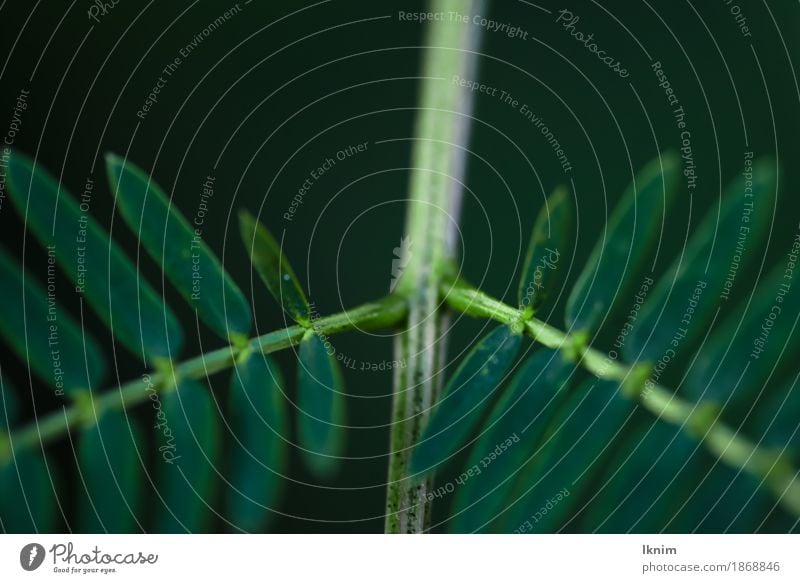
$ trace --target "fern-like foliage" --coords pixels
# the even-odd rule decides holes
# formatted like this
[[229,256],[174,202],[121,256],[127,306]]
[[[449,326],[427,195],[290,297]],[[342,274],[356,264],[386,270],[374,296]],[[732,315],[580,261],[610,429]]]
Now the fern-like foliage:
[[[406,479],[425,480],[437,473],[436,485],[419,503],[445,505],[444,520],[431,528],[459,532],[713,532],[792,531],[800,514],[800,488],[796,481],[799,392],[795,389],[800,285],[791,283],[798,246],[794,238],[774,241],[788,252],[775,266],[759,265],[754,251],[764,245],[776,191],[776,162],[765,159],[754,164],[752,184],[738,178],[695,230],[668,270],[657,277],[650,269],[679,187],[679,161],[664,155],[645,167],[626,191],[569,293],[556,294],[574,238],[573,194],[561,188],[548,199],[537,217],[513,307],[453,278],[438,292],[452,309],[500,323],[472,348],[449,382],[413,452]],[[289,449],[295,444],[311,474],[324,481],[332,479],[345,452],[347,419],[341,370],[325,347],[326,335],[348,330],[398,326],[406,316],[406,301],[400,293],[331,317],[315,317],[300,283],[277,241],[253,215],[240,213],[241,238],[255,271],[293,323],[288,328],[251,339],[252,308],[221,262],[151,177],[127,160],[108,155],[106,168],[118,211],[129,231],[208,329],[220,337],[222,348],[186,359],[183,341],[188,328],[121,248],[64,187],[31,160],[15,152],[8,170],[11,199],[49,256],[46,286],[0,249],[0,336],[32,374],[25,391],[0,374],[0,524],[5,532],[47,532],[68,527],[84,532],[200,532],[221,528],[247,532],[267,530],[279,510],[287,481]],[[138,380],[113,379],[99,344],[81,324],[92,313],[108,328],[116,342],[148,371]],[[62,479],[49,459],[58,440],[74,443],[79,480],[75,504],[64,504]],[[268,353],[298,345],[296,404],[287,397],[283,375]],[[60,304],[55,282],[65,275],[82,301],[78,318]],[[230,370],[229,390],[224,396],[207,387],[208,376]],[[44,412],[36,410],[36,391],[63,399],[63,408]],[[537,316],[564,302],[565,332]],[[737,290],[746,268],[758,273],[758,286],[748,294]]]
[[[0,438],[0,523],[5,532],[46,532],[68,527],[83,532],[204,532],[218,524],[231,531],[260,531],[268,528],[277,511],[286,480],[290,408],[280,370],[266,352],[251,345],[252,308],[216,256],[154,181],[131,162],[110,154],[107,158],[108,177],[119,214],[141,245],[205,325],[227,343],[228,347],[178,367],[185,331],[171,309],[112,238],[55,179],[25,156],[14,152],[8,171],[11,199],[49,256],[47,289],[4,251],[0,251],[3,282],[0,334],[36,378],[31,390],[53,392],[64,401],[64,410],[45,416],[39,413],[28,426],[18,427],[20,402],[35,403],[28,391],[18,391],[3,377],[1,426],[9,431]],[[307,310],[298,319],[304,326],[293,338],[302,340],[300,374],[316,381],[300,382],[298,399],[313,411],[313,420],[303,411],[299,419],[299,447],[324,460],[311,465],[331,476],[341,449],[331,447],[327,428],[341,424],[341,399],[324,398],[342,390],[336,361],[325,352],[308,319],[307,304],[296,278],[269,234],[252,217],[243,215],[242,235],[255,267],[285,306]],[[66,275],[89,310],[107,325],[115,340],[149,371],[140,379],[108,389],[110,368],[99,345],[56,299],[67,294],[56,282]],[[42,446],[67,436],[77,445],[78,504],[68,509],[59,494],[66,489]],[[230,387],[226,400],[209,389],[203,379],[223,368],[231,368]],[[292,303],[273,282],[288,283],[300,304]],[[146,413],[131,414],[136,405]],[[212,503],[221,498],[221,511]]]
[[[800,390],[795,388],[799,368],[794,360],[800,340],[795,328],[800,312],[800,284],[791,282],[799,243],[795,235],[773,241],[785,251],[777,265],[758,265],[773,211],[776,188],[776,161],[767,159],[754,162],[752,180],[741,177],[731,183],[718,206],[710,209],[670,267],[660,277],[650,270],[660,249],[656,235],[667,222],[680,177],[678,160],[668,154],[653,161],[638,174],[610,217],[605,230],[565,299],[565,333],[534,317],[554,294],[559,274],[571,249],[571,201],[561,189],[553,195],[538,216],[519,287],[519,311],[492,299],[460,281],[442,291],[455,309],[504,322],[507,332],[527,333],[547,346],[519,362],[513,374],[504,349],[497,345],[495,329],[472,350],[450,382],[414,455],[418,471],[442,465],[448,470],[427,499],[450,505],[444,528],[454,532],[786,532],[796,529],[800,503],[796,479]],[[741,289],[750,268],[759,274],[755,289]],[[664,378],[677,379],[675,387],[665,388]],[[483,420],[478,431],[468,432],[478,418]],[[455,459],[464,467],[446,468]]]

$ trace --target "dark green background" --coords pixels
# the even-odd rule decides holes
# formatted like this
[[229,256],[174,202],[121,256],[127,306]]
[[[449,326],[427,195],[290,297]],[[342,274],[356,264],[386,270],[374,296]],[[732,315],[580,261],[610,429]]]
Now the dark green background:
[[[253,1],[194,50],[170,80],[144,122],[135,116],[161,71],[193,37],[231,5],[223,2],[121,2],[89,32],[88,1],[76,2],[65,16],[67,3],[10,0],[0,10],[0,57],[5,65],[0,78],[0,130],[4,130],[19,89],[31,90],[30,103],[16,147],[39,160],[77,194],[95,165],[92,212],[130,252],[135,253],[134,235],[112,213],[112,202],[103,173],[102,152],[126,154],[172,193],[176,205],[192,217],[207,173],[216,175],[216,193],[204,236],[249,297],[251,274],[235,223],[237,208],[255,211],[274,233],[285,236],[286,251],[322,315],[386,294],[390,283],[392,252],[402,233],[410,151],[417,95],[423,26],[397,20],[397,10],[420,11],[421,3],[332,1],[289,15],[309,3]],[[630,31],[664,67],[687,113],[700,179],[693,201],[683,193],[663,234],[665,252],[679,250],[687,229],[719,195],[722,185],[740,170],[746,148],[737,94],[752,151],[779,155],[782,171],[780,197],[769,257],[781,255],[798,218],[798,88],[792,58],[798,57],[798,7],[794,1],[741,2],[754,38],[744,40],[723,2],[625,2],[601,2],[629,31],[593,2],[539,3],[552,9],[569,8],[582,19],[577,29],[594,32],[598,44],[627,64],[631,77],[620,80],[554,23],[554,17],[524,2],[491,2],[489,17],[524,27],[536,40],[509,39],[500,33],[485,33],[478,80],[510,93],[541,115],[566,150],[574,171],[566,177],[546,141],[517,111],[484,94],[477,98],[472,148],[477,155],[470,162],[462,223],[464,271],[487,291],[514,303],[520,258],[544,194],[572,177],[579,201],[576,249],[568,282],[573,280],[604,224],[605,217],[637,169],[661,150],[678,149],[678,132],[648,61]],[[389,372],[346,371],[352,429],[348,453],[350,459],[334,484],[316,486],[295,455],[283,513],[301,518],[283,518],[273,527],[280,531],[380,531],[382,523],[391,380]],[[368,151],[337,164],[311,187],[291,224],[281,219],[292,197],[314,167],[348,145],[369,141]],[[335,338],[336,349],[361,361],[392,360],[391,339],[351,334]],[[284,326],[283,315],[258,280],[251,289],[259,334]],[[181,317],[188,338],[185,357],[220,344],[206,329],[198,339],[192,314],[168,285],[166,292]],[[4,246],[21,255],[23,224],[5,200],[0,217]],[[459,320],[451,343],[454,360],[485,324]],[[34,273],[45,275],[44,255],[29,239],[24,259]],[[127,356],[119,359],[120,379],[141,375],[140,367]],[[13,378],[27,379],[23,365],[4,354],[3,367]],[[159,270],[146,258],[140,267],[153,283],[161,282]],[[87,323],[94,335],[106,343],[109,334],[98,321]],[[292,354],[278,356],[288,378],[294,379]],[[68,442],[57,446],[66,469],[72,456]],[[57,405],[39,396],[39,412]],[[217,390],[224,391],[228,378],[219,377]]]

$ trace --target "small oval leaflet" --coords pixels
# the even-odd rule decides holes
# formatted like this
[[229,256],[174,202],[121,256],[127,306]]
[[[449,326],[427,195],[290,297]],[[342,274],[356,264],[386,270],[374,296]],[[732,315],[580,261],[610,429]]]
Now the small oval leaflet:
[[632,431],[626,436],[620,450],[615,453],[603,469],[602,476],[595,481],[596,496],[589,505],[583,520],[586,532],[615,533],[625,533],[629,532],[646,533],[656,532],[669,522],[682,503],[683,485],[687,480],[691,481],[700,468],[698,462],[703,451],[698,450],[696,442],[687,435],[680,426],[675,426],[656,420],[648,419],[646,423]]
[[559,187],[550,196],[538,214],[531,236],[519,285],[518,294],[519,307],[531,316],[545,301],[557,282],[563,263],[561,259],[571,245],[574,212],[568,190],[564,187]]
[[81,490],[78,517],[80,531],[86,533],[126,533],[139,531],[142,488],[144,481],[143,466],[148,460],[147,448],[136,420],[119,411],[108,411],[94,424],[81,431],[78,447],[78,457],[83,486]]
[[580,501],[596,475],[603,469],[605,459],[627,430],[634,404],[623,397],[617,383],[590,378],[571,394],[566,405],[552,423],[540,455],[517,474],[513,495],[509,501],[513,506],[495,523],[501,532],[540,533],[553,532],[576,517]]
[[242,211],[239,216],[241,237],[254,267],[272,295],[290,317],[304,327],[310,326],[310,308],[306,297],[290,264],[272,235],[267,228],[248,212]]
[[521,335],[514,332],[507,326],[498,326],[472,348],[447,384],[426,428],[413,451],[410,470],[412,474],[433,470],[438,464],[446,462],[463,444],[489,407],[495,394],[517,357],[521,343]]
[[336,359],[329,354],[324,341],[310,330],[301,343],[299,350],[297,406],[298,439],[306,465],[320,479],[328,478],[338,469],[340,455],[344,452],[346,433],[346,407],[342,374]]
[[180,382],[177,389],[171,390],[157,400],[151,399],[156,410],[155,432],[158,449],[156,483],[164,506],[158,510],[156,530],[164,533],[205,532],[209,526],[212,515],[209,505],[213,505],[215,485],[219,479],[215,468],[219,461],[220,439],[220,422],[217,410],[209,390],[196,381],[187,379]]
[[17,391],[11,381],[7,379],[0,368],[0,430],[7,429],[15,424],[19,414],[19,400],[17,396]]
[[786,266],[783,257],[770,273],[764,276],[750,298],[745,298],[710,336],[700,350],[688,375],[685,385],[687,394],[699,401],[722,403],[728,408],[745,405],[754,399],[767,381],[779,381],[780,377],[776,372],[788,365],[800,346],[800,337],[795,328],[800,308],[800,283],[788,281],[785,277]]
[[137,236],[148,253],[162,268],[164,273],[189,304],[195,309],[200,317],[213,331],[226,340],[246,335],[250,332],[252,317],[250,307],[242,293],[204,241],[198,229],[194,229],[156,183],[144,172],[129,161],[108,153],[106,160],[111,188],[117,197],[117,206],[123,219]]
[[60,492],[60,481],[55,465],[40,455],[20,449],[14,451],[13,459],[6,463],[0,462],[0,520],[6,533],[54,532],[58,512],[54,492]]
[[476,477],[471,476],[457,488],[452,511],[453,518],[449,526],[450,532],[475,532],[490,524],[509,501],[515,473],[533,456],[546,429],[566,399],[569,379],[575,369],[573,364],[563,359],[561,353],[543,348],[524,361],[510,381],[509,385],[488,418],[484,431],[472,451],[466,468],[480,475]]
[[[693,480],[681,481],[682,491],[678,497],[679,507],[671,517],[672,521],[670,528],[671,532],[685,533],[710,534],[714,533],[749,534],[760,532],[763,528],[763,523],[775,506],[766,493],[760,490],[760,480],[746,472],[741,472],[713,459],[705,454],[706,464],[693,476]],[[783,526],[782,532],[790,532],[794,520],[790,520],[788,525]]]
[[229,423],[233,436],[231,448],[227,455],[228,461],[228,484],[226,488],[226,518],[237,528],[247,532],[256,532],[263,529],[273,514],[272,510],[278,504],[283,488],[288,453],[289,429],[286,401],[283,391],[284,384],[279,368],[269,356],[254,351],[244,363],[238,363],[232,375],[229,402]]
[[[753,178],[749,194],[745,177],[740,176],[728,185],[718,213],[717,205],[713,205],[687,244],[685,254],[678,257],[648,295],[625,345],[624,352],[629,361],[637,360],[655,362],[670,350],[673,358],[692,347],[695,341],[702,337],[719,307],[725,308],[726,301],[720,297],[726,295],[728,282],[727,274],[738,245],[741,245],[740,233],[743,226],[747,229],[747,244],[750,249],[757,249],[762,243],[772,218],[777,179],[774,160],[762,159],[753,164],[752,174]],[[738,268],[741,272],[755,259],[756,253],[744,252]]]
[[20,214],[27,218],[27,225],[42,244],[50,250],[55,261],[97,314],[123,346],[140,358],[143,352],[151,358],[168,358],[179,353],[183,343],[183,332],[172,311],[139,272],[117,244],[90,214],[90,209],[81,207],[70,193],[40,166],[34,167],[33,161],[18,152],[14,152],[9,167],[10,196]]
[[668,154],[651,161],[635,178],[614,210],[603,233],[581,273],[568,299],[566,309],[566,323],[568,328],[593,333],[616,306],[634,280],[640,275],[662,225],[666,212],[674,201],[678,183],[679,165],[676,156]]
[[99,385],[107,373],[105,359],[93,357],[102,352],[93,338],[74,321],[67,310],[58,309],[54,295],[50,295],[35,279],[0,248],[0,334],[23,362],[27,362],[30,371],[53,389],[57,395],[66,395],[70,397]]

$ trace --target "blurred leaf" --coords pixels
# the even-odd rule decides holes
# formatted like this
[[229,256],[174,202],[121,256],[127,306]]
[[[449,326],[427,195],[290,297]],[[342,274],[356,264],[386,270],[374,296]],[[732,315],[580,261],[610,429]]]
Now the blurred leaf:
[[622,396],[620,389],[614,382],[589,379],[574,392],[556,419],[541,452],[534,461],[526,464],[516,476],[514,495],[508,499],[508,504],[515,503],[496,524],[502,532],[551,533],[565,527],[574,530],[576,525],[570,523],[581,509],[580,501],[597,474],[604,469],[608,456],[612,454],[628,428],[634,404]]
[[[709,471],[694,472],[695,479],[686,484],[683,498],[686,502],[671,528],[675,532],[721,533],[788,532],[797,527],[795,520],[784,513],[772,496],[766,493],[760,479],[744,471],[733,468],[708,456]],[[799,394],[793,382],[767,396],[767,407],[759,406],[747,430],[751,439],[762,447],[772,448],[775,453],[797,454],[798,432],[799,423],[797,402]]]
[[719,209],[714,204],[687,244],[684,257],[678,257],[668,272],[660,279],[642,307],[625,346],[627,359],[655,362],[671,349],[677,354],[693,345],[695,341],[705,333],[718,307],[728,301],[725,290],[728,272],[744,236],[744,248],[738,270],[741,274],[756,255],[772,219],[777,179],[774,159],[761,159],[752,166],[752,194],[746,194],[747,184],[744,176],[740,175],[726,190]]
[[767,382],[779,380],[777,371],[783,366],[796,365],[793,360],[800,349],[800,336],[795,329],[800,311],[800,285],[785,277],[786,264],[782,259],[769,275],[762,278],[752,297],[744,300],[703,345],[686,380],[686,392],[694,399],[724,404],[726,409],[749,405]]
[[519,351],[522,337],[507,326],[498,326],[471,349],[445,387],[440,400],[433,412],[429,422],[413,451],[410,473],[414,474],[435,469],[437,465],[444,463],[464,444],[491,404],[496,391],[513,365]]
[[270,232],[248,212],[242,211],[239,216],[241,235],[253,265],[270,292],[290,317],[298,323],[307,328],[310,324],[310,308],[306,297],[293,269]]
[[141,432],[134,419],[123,412],[109,411],[100,418],[97,423],[84,429],[81,433],[78,446],[78,457],[81,483],[77,516],[80,533],[130,533],[142,531],[143,526],[138,520],[141,508],[142,486],[144,479],[143,465],[149,457]]
[[298,408],[298,438],[307,466],[318,478],[326,478],[331,476],[337,468],[345,446],[346,430],[346,408],[342,373],[334,357],[328,354],[325,342],[315,334],[309,332],[300,345],[299,352],[297,404]]
[[175,287],[209,327],[224,339],[239,335],[246,335],[250,330],[252,317],[250,307],[242,293],[203,240],[200,228],[194,229],[157,184],[142,170],[130,162],[112,154],[108,154],[106,160],[112,190],[117,196],[117,205],[123,218],[152,258],[157,262]]
[[593,333],[613,309],[620,303],[628,304],[626,292],[647,266],[647,260],[651,259],[650,252],[662,229],[666,213],[674,200],[678,185],[679,163],[674,155],[664,155],[650,162],[642,171],[638,173],[609,218],[605,231],[596,245],[569,297],[566,308],[566,323],[569,329]]
[[2,372],[2,367],[0,367],[0,429],[6,430],[14,425],[19,415],[19,401],[17,391],[13,385]]
[[[29,533],[54,531],[57,513],[56,502],[48,473],[48,467],[39,454],[17,448],[12,450],[10,439],[0,431],[0,533]],[[19,406],[16,389],[4,374],[0,374],[0,430],[5,430],[13,425],[17,419]],[[49,468],[54,482],[57,477],[51,464]]]
[[672,532],[685,533],[739,533],[743,534],[759,532],[760,526],[767,518],[775,502],[772,498],[759,489],[760,480],[747,473],[718,462],[712,469],[695,474],[696,479],[683,484],[684,494],[678,498],[682,506],[667,529]]
[[509,501],[516,471],[536,452],[543,434],[557,412],[564,402],[567,394],[566,385],[575,368],[573,364],[564,360],[558,352],[543,348],[522,364],[490,415],[480,438],[471,453],[466,469],[459,477],[464,482],[455,486],[456,490],[449,528],[451,532],[474,532],[489,524]]
[[124,346],[139,357],[143,350],[147,356],[166,358],[179,353],[183,342],[182,331],[174,315],[161,298],[143,278],[118,246],[90,215],[88,207],[83,210],[71,195],[40,166],[35,169],[31,160],[15,151],[9,166],[10,195],[26,224],[45,247],[52,246],[54,258],[78,291],[81,287],[87,302]]
[[217,410],[209,390],[196,381],[186,379],[180,382],[177,390],[172,390],[161,396],[162,407],[159,401],[153,401],[157,413],[155,426],[160,456],[156,459],[157,490],[165,507],[158,513],[155,531],[162,533],[205,532],[209,529],[218,478],[216,471],[220,448],[220,422]]
[[689,437],[681,427],[654,420],[626,438],[624,446],[604,470],[603,477],[595,482],[596,495],[591,501],[582,523],[582,532],[616,533],[657,533],[668,524],[681,502],[679,496],[687,481],[692,481],[698,470],[698,458],[704,457],[702,450],[696,441]]
[[562,266],[560,258],[572,246],[574,212],[568,189],[559,186],[549,198],[538,214],[532,233],[518,290],[518,300],[520,308],[532,311],[537,310],[547,298],[557,282]]
[[763,406],[759,401],[752,426],[749,430],[753,440],[761,445],[781,451],[786,449],[788,454],[797,459],[800,455],[800,387],[795,376],[794,380],[775,390],[763,398],[765,402]]
[[783,507],[779,504],[775,504],[774,497],[765,494],[763,489],[759,492],[759,496],[764,496],[769,502],[772,509],[767,515],[758,530],[759,533],[786,534],[796,534],[800,533],[800,521],[798,521],[796,516],[792,515]]
[[102,351],[90,335],[82,330],[79,324],[72,319],[68,311],[56,305],[55,294],[49,295],[24,268],[9,257],[6,252],[0,248],[0,334],[23,362],[27,363],[31,372],[36,375],[58,394],[62,391],[72,398],[77,393],[98,385],[106,374],[105,360],[97,357]]
[[227,478],[229,483],[226,493],[226,517],[236,527],[247,532],[257,532],[263,530],[279,502],[284,483],[283,475],[287,466],[289,429],[285,398],[283,392],[283,379],[278,367],[270,357],[260,353],[254,353],[243,363],[237,364],[232,378],[229,411],[230,426],[234,437],[231,451],[228,456],[229,469]]
[[0,531],[7,533],[53,533],[60,513],[54,492],[62,492],[53,463],[46,463],[40,454],[20,450],[15,452],[12,459],[6,464],[0,463]]

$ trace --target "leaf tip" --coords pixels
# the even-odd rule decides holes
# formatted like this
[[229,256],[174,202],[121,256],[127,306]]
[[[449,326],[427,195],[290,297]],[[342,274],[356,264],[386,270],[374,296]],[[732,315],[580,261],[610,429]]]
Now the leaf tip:
[[104,156],[105,164],[107,172],[110,178],[117,182],[120,178],[125,164],[125,159],[112,152],[106,152]]
[[255,229],[256,221],[255,217],[246,209],[240,209],[238,212],[238,217],[240,232],[245,238],[245,243],[248,239],[252,240]]
[[109,151],[104,154],[104,158],[107,166],[112,167],[122,166],[124,162],[123,158],[115,153],[110,151]]
[[561,183],[553,191],[549,197],[551,202],[559,204],[571,204],[572,200],[571,200],[569,187],[565,184]]
[[[33,162],[31,158],[16,149],[12,148],[9,151],[7,167],[9,182],[12,193],[17,185],[14,183],[19,179],[25,177],[29,178],[34,172]],[[18,174],[23,172],[23,177]]]

